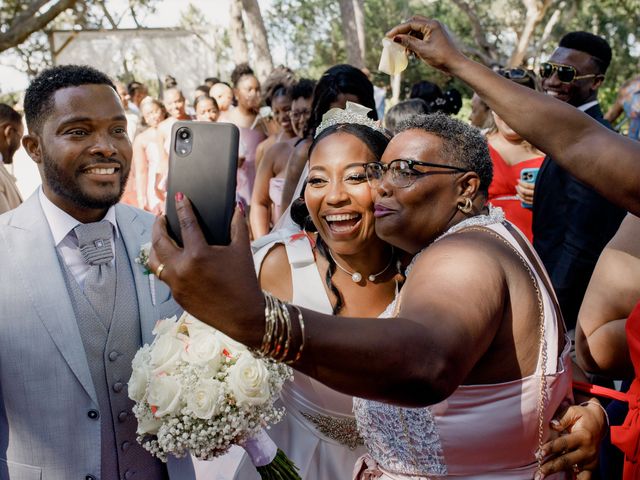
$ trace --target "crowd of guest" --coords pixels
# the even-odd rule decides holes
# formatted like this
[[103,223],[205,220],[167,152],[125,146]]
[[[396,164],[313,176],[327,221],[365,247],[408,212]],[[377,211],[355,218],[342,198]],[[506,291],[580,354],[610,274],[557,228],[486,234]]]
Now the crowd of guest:
[[[62,209],[99,222],[118,201],[159,216],[165,212],[172,128],[177,121],[228,122],[240,130],[236,195],[247,216],[236,215],[230,250],[201,250],[189,260],[156,224],[152,270],[168,284],[181,307],[252,348],[261,343],[264,320],[263,294],[301,307],[308,327],[295,330],[307,354],[294,362],[295,379],[281,394],[289,415],[268,434],[297,464],[303,479],[353,478],[391,480],[453,475],[462,478],[540,478],[639,478],[638,383],[640,274],[636,233],[640,233],[640,200],[637,190],[640,120],[640,76],[627,81],[605,116],[597,95],[615,55],[604,38],[583,31],[566,33],[550,57],[534,71],[524,67],[487,69],[462,56],[436,21],[417,17],[395,28],[388,36],[431,65],[461,79],[474,90],[468,123],[455,118],[463,105],[461,93],[423,80],[412,86],[408,99],[386,106],[383,91],[372,84],[370,71],[347,65],[332,66],[317,79],[302,78],[286,67],[277,67],[262,83],[248,64],[237,65],[226,81],[211,77],[188,93],[168,74],[156,98],[143,82],[115,83],[95,71],[62,71],[61,91],[86,86],[115,89],[125,118],[129,146],[114,147],[115,171],[131,165],[111,203],[75,202],[76,192],[39,143],[56,108],[56,91],[35,81],[25,101],[26,137],[20,112],[0,103],[0,159],[8,166],[21,144],[41,168],[44,186],[35,193],[51,226],[47,196]],[[259,478],[241,450],[209,462],[192,462],[200,479]],[[10,173],[0,166],[0,215],[0,239],[8,259],[13,240],[4,240],[2,227],[12,226],[26,206]],[[74,276],[83,290],[86,280],[71,264],[60,270],[77,316],[85,315]],[[101,423],[102,455],[114,464],[102,469],[103,478],[117,478],[125,462],[104,449],[110,425]],[[102,347],[91,343],[89,325],[80,326],[84,349],[115,347],[106,336]],[[81,236],[55,238],[59,261]],[[244,240],[252,240],[254,268],[225,260],[249,256]],[[193,225],[189,202],[177,203],[183,225]],[[0,479],[3,460],[30,464],[34,457],[9,456],[0,448]],[[125,236],[113,235],[115,256],[124,255]],[[109,407],[113,393],[97,392],[101,412]],[[6,299],[0,310],[0,323],[17,308]],[[629,141],[612,129],[622,115]],[[0,415],[0,429],[11,430],[11,412]],[[8,371],[0,367],[1,393]],[[97,384],[102,373],[86,373]],[[96,156],[110,158],[101,145]]]

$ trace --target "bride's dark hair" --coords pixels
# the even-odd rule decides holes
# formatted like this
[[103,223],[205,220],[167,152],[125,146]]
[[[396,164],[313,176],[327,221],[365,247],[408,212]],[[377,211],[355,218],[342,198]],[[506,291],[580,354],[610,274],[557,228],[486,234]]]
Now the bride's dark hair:
[[[313,141],[309,149],[309,159],[315,147],[323,139],[335,133],[346,133],[354,136],[363,142],[368,148],[376,161],[379,161],[390,139],[384,134],[367,126],[354,123],[334,125],[323,130]],[[336,302],[333,308],[333,313],[338,314],[344,306],[344,301],[341,293],[333,283],[332,278],[336,270],[336,265],[332,257],[329,253],[329,248],[319,234],[316,241],[316,248],[328,262],[329,266],[325,278],[326,285],[336,298]],[[304,193],[306,186],[305,181],[299,196],[292,202],[290,212],[291,218],[303,230],[309,232],[317,232],[317,229],[310,216],[304,198]]]

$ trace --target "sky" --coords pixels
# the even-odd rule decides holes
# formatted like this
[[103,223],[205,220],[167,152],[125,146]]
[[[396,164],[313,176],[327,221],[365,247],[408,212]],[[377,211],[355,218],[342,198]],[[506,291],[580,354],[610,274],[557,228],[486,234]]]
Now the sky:
[[[158,0],[156,13],[140,21],[147,27],[173,27],[177,26],[181,13],[187,9],[190,3],[200,10],[211,23],[223,26],[227,25],[229,21],[229,0]],[[28,81],[27,76],[15,68],[15,60],[10,53],[4,52],[0,57],[0,93],[22,90],[26,88]],[[128,8],[128,0],[109,0],[108,4],[118,16]],[[258,0],[263,12],[270,8],[272,0]],[[132,20],[125,17],[120,26],[124,28],[131,28],[135,27]]]

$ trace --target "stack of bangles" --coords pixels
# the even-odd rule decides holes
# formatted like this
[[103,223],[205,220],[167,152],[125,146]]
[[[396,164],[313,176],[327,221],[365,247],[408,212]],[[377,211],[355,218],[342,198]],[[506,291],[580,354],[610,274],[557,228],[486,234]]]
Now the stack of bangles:
[[[291,364],[299,360],[302,354],[304,347],[305,334],[304,319],[301,311],[297,306],[289,304],[278,299],[269,293],[263,291],[265,302],[265,331],[260,349],[255,351],[256,355],[263,357],[269,357],[277,361]],[[287,360],[290,350],[291,340],[293,335],[291,317],[288,307],[293,308],[298,314],[298,320],[301,339],[299,348],[293,360]]]

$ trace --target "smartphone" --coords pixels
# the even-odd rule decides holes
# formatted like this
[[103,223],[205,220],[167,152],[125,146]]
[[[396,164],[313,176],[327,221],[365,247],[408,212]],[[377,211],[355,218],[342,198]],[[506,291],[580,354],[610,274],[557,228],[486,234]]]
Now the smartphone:
[[[522,181],[535,184],[537,176],[539,169],[538,167],[534,168],[525,168],[521,170],[520,174],[520,178]],[[532,208],[533,206],[532,204],[522,201],[520,202],[521,206],[525,208]]]
[[196,216],[208,244],[213,245],[228,245],[230,241],[230,226],[235,206],[236,194],[236,176],[238,160],[239,131],[235,125],[227,123],[188,121],[176,121],[172,127],[170,149],[166,209],[169,235],[182,247],[182,242],[179,223],[175,206],[175,193],[181,192],[190,199]]

